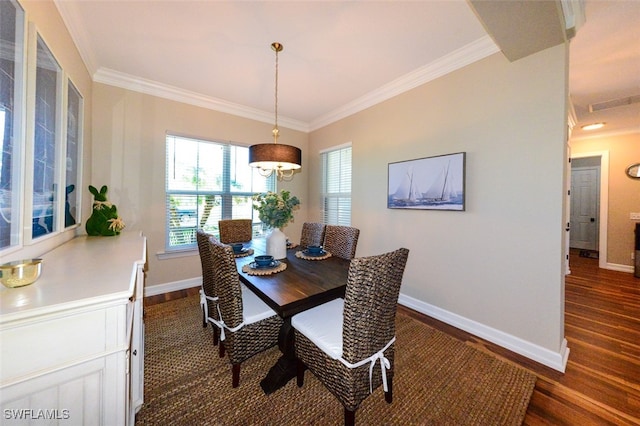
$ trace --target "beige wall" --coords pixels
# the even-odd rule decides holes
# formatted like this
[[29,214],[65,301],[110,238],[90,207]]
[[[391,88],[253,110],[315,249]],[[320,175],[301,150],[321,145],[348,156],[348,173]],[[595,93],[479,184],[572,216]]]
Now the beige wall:
[[[255,121],[157,97],[96,83],[94,87],[94,105],[93,130],[95,143],[92,160],[93,170],[90,183],[96,186],[109,185],[109,200],[117,205],[119,213],[127,225],[126,231],[141,231],[148,237],[149,264],[146,285],[164,284],[198,277],[202,274],[197,251],[185,257],[159,260],[156,254],[165,251],[165,137],[167,132],[214,140],[230,141],[241,144],[267,143],[271,141],[272,124]],[[285,228],[284,232],[294,240],[299,239],[301,225],[306,215],[307,193],[306,182],[308,173],[304,166],[308,162],[307,133],[281,128],[280,142],[298,146],[303,152],[303,170],[290,182],[278,183],[278,189],[287,189],[300,198],[302,203],[301,209],[295,213],[296,220]]]
[[[444,310],[451,319],[457,316],[518,338],[558,353],[563,342],[563,184],[566,132],[566,53],[563,45],[512,63],[497,54],[312,133],[310,140],[312,160],[309,170],[311,177],[318,174],[317,152],[327,147],[351,141],[353,148],[352,224],[361,229],[357,256],[367,256],[407,246],[410,253],[401,292],[435,310]],[[388,163],[456,152],[466,151],[466,212],[391,210],[386,207]],[[318,186],[312,182],[310,186],[310,216],[319,220]]]
[[625,174],[626,168],[633,163],[640,163],[640,133],[633,133],[624,135],[608,136],[598,138],[571,140],[571,150],[572,156],[582,156],[586,154],[608,152],[609,157],[608,194],[608,207],[607,246],[606,261],[613,267],[619,265],[632,266],[631,253],[634,249],[634,238],[635,220],[630,220],[629,213],[634,212],[640,212],[640,180],[629,179]]

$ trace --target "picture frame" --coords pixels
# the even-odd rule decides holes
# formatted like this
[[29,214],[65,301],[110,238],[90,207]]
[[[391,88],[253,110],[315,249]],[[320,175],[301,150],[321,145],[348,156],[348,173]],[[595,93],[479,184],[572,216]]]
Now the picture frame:
[[466,151],[449,154],[396,162],[388,164],[388,181],[387,208],[392,209],[437,210],[465,211],[465,185]]

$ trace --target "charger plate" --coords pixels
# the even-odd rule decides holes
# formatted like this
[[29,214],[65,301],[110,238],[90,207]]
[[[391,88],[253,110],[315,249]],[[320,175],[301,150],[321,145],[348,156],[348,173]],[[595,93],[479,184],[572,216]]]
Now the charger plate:
[[250,248],[249,249],[245,249],[240,253],[238,253],[234,252],[235,259],[236,258],[240,258],[252,255],[254,252],[254,250]]
[[268,275],[278,273],[283,271],[287,268],[287,264],[283,262],[279,262],[279,264],[273,267],[269,268],[252,268],[250,263],[242,267],[242,271],[250,275]]
[[295,257],[307,260],[323,260],[328,258],[332,256],[331,252],[325,251],[324,252],[324,253],[320,255],[309,255],[304,253],[304,251],[299,251],[295,253]]

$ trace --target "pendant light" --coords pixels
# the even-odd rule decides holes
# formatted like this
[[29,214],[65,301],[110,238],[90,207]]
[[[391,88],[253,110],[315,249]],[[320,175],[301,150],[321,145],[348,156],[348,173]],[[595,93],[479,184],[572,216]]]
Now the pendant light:
[[278,180],[288,180],[293,179],[294,171],[301,168],[301,150],[296,147],[288,145],[278,144],[277,141],[279,135],[278,124],[278,55],[283,49],[282,43],[274,42],[270,46],[276,53],[275,82],[275,124],[273,130],[273,143],[258,144],[250,146],[249,151],[249,166],[256,168],[262,176],[268,177],[275,173]]

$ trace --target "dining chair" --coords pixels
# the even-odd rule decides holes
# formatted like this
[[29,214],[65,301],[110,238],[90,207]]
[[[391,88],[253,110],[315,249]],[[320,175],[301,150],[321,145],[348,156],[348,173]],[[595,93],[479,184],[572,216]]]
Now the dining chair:
[[303,249],[309,246],[319,246],[323,245],[324,241],[325,233],[325,224],[316,222],[305,222],[302,227],[300,245]]
[[[213,260],[213,255],[211,250],[210,239],[216,239],[213,235],[209,234],[201,229],[198,229],[196,235],[197,242],[202,270],[202,282],[200,292],[200,301],[202,312],[203,327],[206,327],[208,323],[212,323],[213,333],[213,340],[214,346],[218,345],[220,334],[218,309],[218,299],[215,287],[215,276]],[[224,346],[219,346],[219,353],[220,357],[224,357]]]
[[239,383],[241,363],[253,356],[277,344],[278,337],[283,321],[280,317],[249,289],[240,285],[233,249],[228,245],[211,238],[210,243],[212,251],[215,276],[215,285],[218,297],[219,323],[221,330],[220,340],[228,355],[232,368],[232,387],[238,387]]
[[354,259],[359,235],[359,229],[350,226],[326,225],[324,241],[324,249],[329,252],[334,256],[349,260]]
[[225,244],[251,241],[253,236],[252,219],[224,219],[218,221],[220,241]]
[[297,372],[297,383],[300,388],[303,384],[305,368],[309,369],[344,406],[344,425],[354,425],[356,411],[364,399],[382,384],[387,403],[392,403],[392,384],[394,372],[395,322],[398,296],[409,251],[406,247],[391,252],[375,256],[352,259],[350,265],[344,299],[336,299],[293,316],[291,322],[294,331],[295,353],[298,359]]

